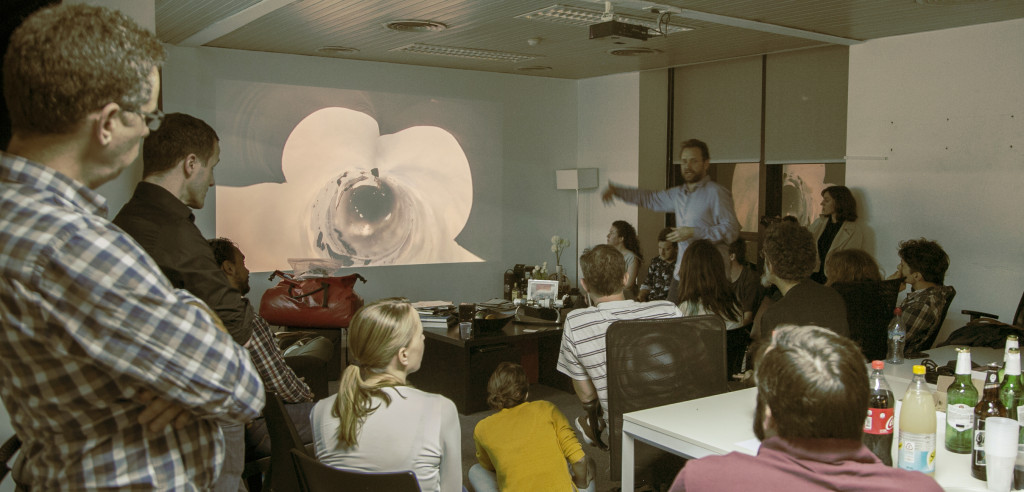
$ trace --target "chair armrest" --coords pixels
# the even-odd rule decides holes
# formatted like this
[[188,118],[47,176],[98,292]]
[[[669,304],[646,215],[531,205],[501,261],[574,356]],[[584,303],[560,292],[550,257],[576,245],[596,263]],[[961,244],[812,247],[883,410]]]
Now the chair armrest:
[[962,310],[961,314],[965,314],[970,316],[970,321],[974,321],[982,317],[990,318],[994,319],[998,319],[998,315],[978,311],[970,310]]

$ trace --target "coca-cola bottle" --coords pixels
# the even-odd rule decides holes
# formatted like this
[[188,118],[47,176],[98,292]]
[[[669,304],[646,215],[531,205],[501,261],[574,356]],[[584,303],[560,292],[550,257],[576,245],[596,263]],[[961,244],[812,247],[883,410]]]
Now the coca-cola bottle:
[[894,395],[883,374],[884,362],[877,360],[872,362],[872,371],[869,382],[870,391],[868,412],[865,420],[862,438],[864,444],[870,450],[887,466],[892,466],[892,447],[894,426],[895,400]]

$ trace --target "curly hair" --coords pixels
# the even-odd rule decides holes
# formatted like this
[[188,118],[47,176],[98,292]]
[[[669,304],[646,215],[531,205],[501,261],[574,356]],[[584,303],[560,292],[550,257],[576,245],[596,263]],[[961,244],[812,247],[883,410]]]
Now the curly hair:
[[28,17],[12,34],[3,67],[4,94],[14,133],[55,134],[68,133],[89,114],[113,102],[128,111],[138,110],[152,98],[152,87],[149,78],[153,69],[161,66],[165,58],[165,50],[155,35],[141,27],[124,14],[107,8],[78,4],[71,4],[45,8]]
[[856,210],[856,199],[847,187],[839,185],[826,187],[821,193],[822,198],[827,193],[833,199],[834,205],[834,212],[839,220],[844,221],[854,222],[858,217]]
[[809,230],[794,222],[783,220],[770,226],[766,231],[763,246],[766,260],[770,262],[772,274],[781,279],[789,281],[798,281],[809,277],[817,266],[817,254],[813,236]]
[[825,264],[825,272],[827,279],[826,285],[841,282],[881,281],[880,268],[872,256],[863,250],[857,249],[847,249],[833,252],[827,258]]
[[623,291],[624,285],[623,279],[626,273],[624,256],[614,247],[603,243],[586,251],[581,255],[579,264],[586,284],[586,289],[591,293],[601,297],[616,294]]
[[942,285],[944,281],[944,277],[949,265],[949,257],[937,242],[923,238],[903,241],[899,243],[899,255],[902,261],[909,267],[911,271],[920,273],[925,281]]
[[623,246],[628,250],[634,253],[637,258],[637,264],[641,264],[643,260],[643,254],[642,254],[636,230],[628,221],[618,220],[613,222],[612,226],[616,228],[619,236],[623,238]]
[[190,154],[195,154],[201,161],[207,165],[215,149],[215,142],[219,141],[219,137],[213,128],[201,119],[182,113],[171,113],[164,116],[163,122],[158,130],[152,131],[145,139],[143,145],[143,178],[167,171],[182,159],[186,158]]
[[721,254],[708,239],[700,239],[690,243],[683,255],[679,272],[680,280],[679,284],[680,296],[676,303],[689,302],[698,303],[724,319],[739,321],[742,317],[730,282],[727,278]]
[[499,364],[492,374],[488,382],[487,389],[488,393],[487,402],[490,407],[495,410],[515,407],[525,401],[529,390],[529,383],[524,369],[520,364],[504,361]]

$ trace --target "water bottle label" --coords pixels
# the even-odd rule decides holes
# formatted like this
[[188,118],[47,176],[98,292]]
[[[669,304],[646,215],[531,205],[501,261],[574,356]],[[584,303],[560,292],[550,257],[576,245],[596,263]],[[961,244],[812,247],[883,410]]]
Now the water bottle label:
[[947,404],[947,411],[946,422],[957,431],[960,432],[973,429],[974,417],[973,408],[963,404]]
[[869,408],[863,429],[865,433],[876,435],[888,435],[893,433],[894,429],[894,422],[893,417],[895,412],[893,408]]
[[936,434],[921,434],[906,432],[901,430],[899,434],[898,467],[902,469],[927,473],[934,473],[935,469],[936,443]]

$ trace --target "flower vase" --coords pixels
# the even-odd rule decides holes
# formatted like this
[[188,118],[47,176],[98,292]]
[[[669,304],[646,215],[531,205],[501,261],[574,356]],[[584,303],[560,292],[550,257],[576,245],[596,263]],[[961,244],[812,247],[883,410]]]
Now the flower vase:
[[560,297],[564,295],[568,292],[569,288],[568,280],[564,273],[564,267],[558,263],[556,266],[556,278],[558,282],[558,296]]

